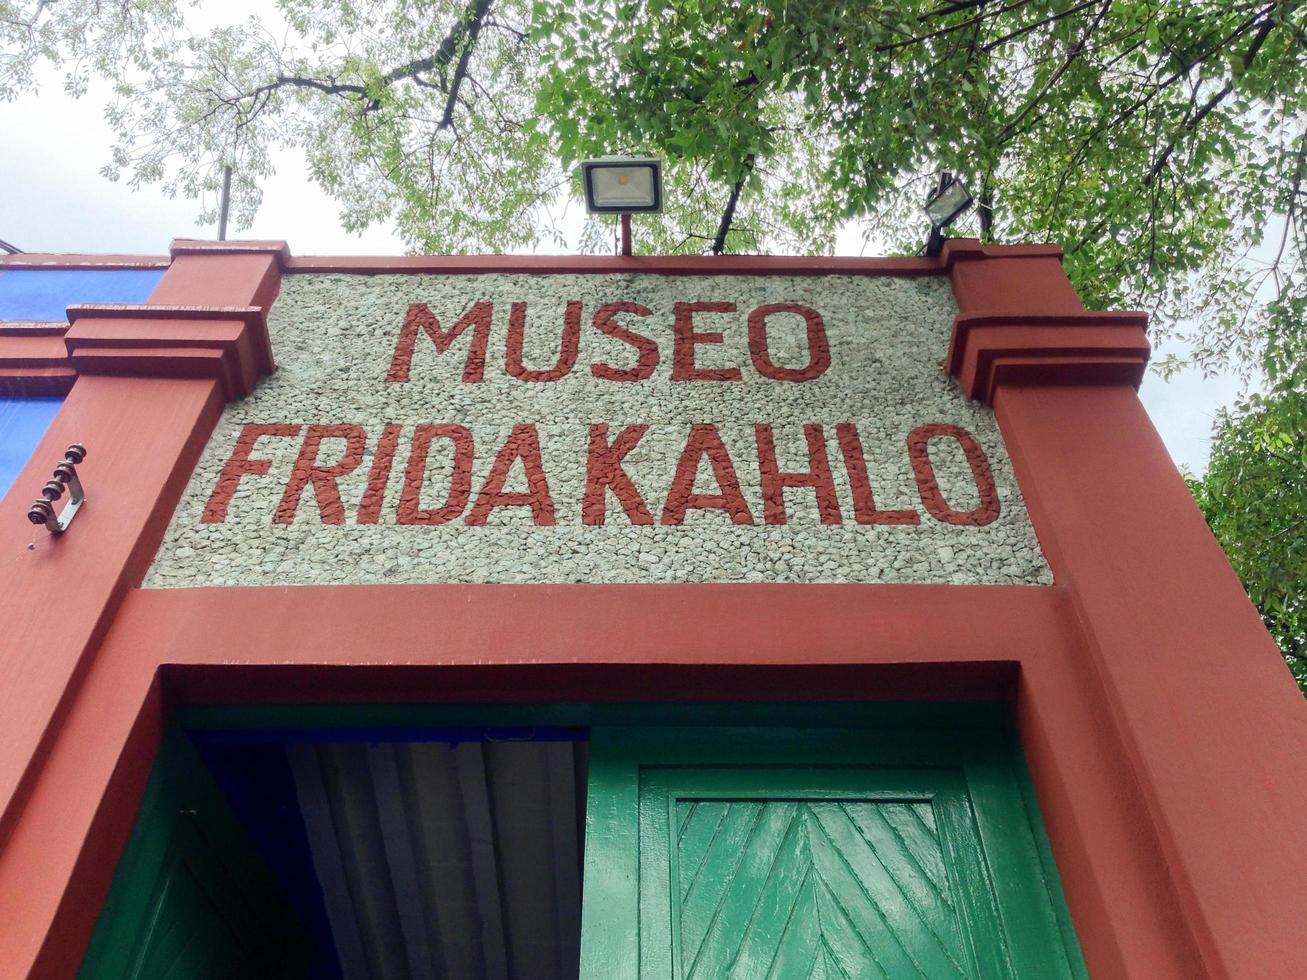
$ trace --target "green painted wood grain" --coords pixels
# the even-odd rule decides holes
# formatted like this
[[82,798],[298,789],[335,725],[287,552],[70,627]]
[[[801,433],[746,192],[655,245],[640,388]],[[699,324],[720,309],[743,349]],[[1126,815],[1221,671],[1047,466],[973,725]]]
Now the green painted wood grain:
[[[591,980],[625,977],[643,980],[789,980],[793,978],[1084,978],[1083,965],[1060,913],[1060,890],[1049,887],[1047,856],[1039,849],[1011,744],[1002,730],[783,728],[662,728],[596,727],[591,757],[605,777],[590,789],[582,976]],[[591,870],[602,870],[602,898],[592,901]],[[638,937],[632,941],[630,920],[617,918],[637,906]]]
[[896,840],[884,837],[874,845],[859,825],[882,822],[876,813],[884,809],[911,809],[929,804],[792,802],[699,802],[693,805],[704,812],[733,810],[736,823],[750,822],[751,833],[738,855],[730,834],[718,835],[695,872],[697,895],[708,896],[702,909],[684,901],[675,913],[681,916],[681,969],[687,978],[719,977],[750,978],[770,976],[781,953],[825,970],[828,959],[843,972],[956,978],[968,976],[960,926],[953,909]]

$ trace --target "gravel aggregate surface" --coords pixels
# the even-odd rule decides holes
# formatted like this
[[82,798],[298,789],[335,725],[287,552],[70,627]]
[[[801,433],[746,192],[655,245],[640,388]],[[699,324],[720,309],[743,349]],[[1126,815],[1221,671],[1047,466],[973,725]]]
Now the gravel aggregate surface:
[[[956,310],[947,279],[826,276],[482,275],[478,276],[293,274],[286,276],[269,320],[278,369],[245,400],[228,405],[184,494],[145,582],[146,587],[443,582],[857,582],[1047,584],[1051,581],[990,408],[967,400],[941,367]],[[985,524],[950,524],[929,513],[908,456],[908,433],[927,423],[957,426],[977,439],[992,471],[999,515]],[[454,518],[439,524],[398,523],[410,445],[418,424],[465,425],[473,444],[469,502]],[[763,304],[799,304],[819,312],[829,344],[830,366],[812,381],[765,378],[750,356],[748,314]],[[691,426],[713,424],[730,458],[750,523],[736,523],[724,509],[689,507],[681,524],[661,524]],[[337,478],[340,523],[327,523],[313,483],[304,488],[289,524],[275,521],[309,425],[359,425],[365,444],[351,471]],[[814,489],[784,490],[785,524],[766,524],[755,424],[771,425],[781,471],[810,467],[804,425],[820,424],[842,523],[822,523]],[[601,524],[582,523],[590,427],[606,423],[609,443],[629,424],[649,427],[621,462],[654,522],[634,525],[613,491],[606,492]],[[493,303],[482,381],[464,381],[476,327],[469,327],[441,354],[425,331],[416,331],[407,382],[386,381],[410,304],[424,303],[446,331],[477,302]],[[525,463],[513,457],[498,499],[481,525],[467,521],[514,426],[534,425],[546,487],[535,486],[536,503],[548,498],[553,524],[522,502],[529,490]],[[522,363],[530,371],[557,365],[567,303],[580,302],[579,348],[575,364],[557,380],[533,382],[509,375],[505,368],[511,304],[525,302]],[[836,427],[841,422],[857,427],[877,508],[916,510],[919,524],[859,525]],[[721,342],[700,342],[692,352],[697,370],[739,370],[739,381],[674,380],[674,306],[686,302],[733,302],[737,312],[696,312],[693,330],[721,334]],[[282,424],[304,427],[297,435],[260,437],[248,455],[270,463],[266,473],[240,476],[221,523],[203,517],[245,425]],[[958,440],[945,436],[928,441],[931,467],[950,509],[964,513],[982,505],[977,480]],[[616,313],[617,323],[657,343],[658,363],[644,381],[612,381],[595,377],[591,364],[627,371],[638,363],[638,348],[595,328],[591,318],[602,305],[617,301],[642,304],[651,314]],[[791,311],[767,316],[766,349],[772,365],[796,371],[814,360],[803,316]],[[431,443],[417,504],[432,513],[444,506],[455,478],[454,442],[438,437]],[[359,510],[385,424],[400,426],[375,523],[359,523]],[[699,459],[691,492],[719,496],[724,492],[707,459]],[[345,437],[322,438],[316,465],[330,467],[350,449]]]

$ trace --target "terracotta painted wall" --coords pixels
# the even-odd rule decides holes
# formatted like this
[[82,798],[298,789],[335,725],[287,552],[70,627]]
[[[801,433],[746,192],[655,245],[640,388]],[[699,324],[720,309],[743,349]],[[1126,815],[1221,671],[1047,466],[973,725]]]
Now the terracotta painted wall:
[[[0,976],[65,977],[76,967],[130,827],[168,705],[182,702],[802,699],[1005,700],[1011,702],[1084,953],[1094,977],[1307,976],[1300,926],[1307,893],[1307,712],[1282,662],[1198,513],[1134,395],[1148,352],[1141,314],[1085,312],[1061,271],[1057,249],[950,242],[941,260],[296,259],[279,243],[178,243],[146,305],[78,308],[36,345],[0,345],[0,377],[64,387],[69,396],[0,510],[0,731]],[[167,550],[149,574],[152,585],[197,585],[193,570],[174,583],[205,485],[189,485],[199,464],[209,492],[234,447],[234,422],[340,423],[339,393],[297,418],[241,418],[297,375],[299,351],[287,342],[285,375],[259,385],[279,348],[266,319],[284,275],[534,275],[867,276],[876,289],[923,288],[918,277],[947,276],[958,311],[927,356],[943,363],[968,398],[945,423],[975,427],[1000,487],[1014,478],[1053,584],[753,583],[500,584],[417,581],[403,584],[140,588],[169,526]],[[26,503],[72,441],[86,443],[87,508],[67,535],[55,541],[25,522]],[[159,259],[17,256],[2,265],[154,268]],[[310,476],[301,508],[321,516],[323,501]],[[229,504],[276,509],[269,493]],[[987,526],[945,528],[980,542]]]

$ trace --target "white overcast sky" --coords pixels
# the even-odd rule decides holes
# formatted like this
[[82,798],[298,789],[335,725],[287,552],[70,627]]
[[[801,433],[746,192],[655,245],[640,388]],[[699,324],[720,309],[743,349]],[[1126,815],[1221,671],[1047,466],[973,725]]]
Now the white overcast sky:
[[[103,116],[103,96],[98,98],[94,86],[88,96],[75,101],[64,95],[56,73],[44,71],[41,91],[0,106],[0,238],[27,252],[120,253],[165,254],[170,239],[215,237],[215,228],[196,226],[197,202],[166,198],[156,187],[133,192],[100,176],[99,169],[107,162],[113,140]],[[358,235],[346,233],[338,224],[336,204],[310,181],[301,156],[288,152],[276,158],[277,172],[265,185],[264,203],[252,227],[239,233],[239,237],[288,240],[293,254],[401,254],[404,247],[388,227],[374,227]],[[1199,473],[1206,467],[1213,419],[1220,406],[1230,404],[1239,393],[1238,381],[1228,376],[1207,379],[1191,370],[1167,383],[1150,373],[1140,393],[1175,462]],[[864,243],[851,227],[837,239],[838,254],[860,254]]]

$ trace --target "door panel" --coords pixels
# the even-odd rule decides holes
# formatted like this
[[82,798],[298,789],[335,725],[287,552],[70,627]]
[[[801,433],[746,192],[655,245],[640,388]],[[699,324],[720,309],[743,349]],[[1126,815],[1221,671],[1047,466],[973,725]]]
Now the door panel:
[[[1067,951],[1015,779],[995,779],[994,765],[1007,773],[1013,760],[1000,738],[949,739],[923,732],[611,729],[592,732],[582,976],[697,980],[829,977],[876,978],[1066,977],[1084,975],[1077,950]],[[994,843],[988,847],[976,813],[992,809],[983,822]]]
[[188,739],[176,730],[166,737],[150,779],[133,833],[119,865],[79,975],[90,980],[180,980],[301,977],[307,972],[307,939],[267,867],[245,835]]
[[[930,804],[811,800],[776,802],[677,802],[678,811],[688,810],[678,844],[679,906],[673,913],[679,925],[679,963],[685,977],[718,976],[744,977],[803,976],[834,966],[847,975],[873,977],[919,973],[941,977],[974,976],[945,874],[933,879],[901,841],[878,839],[902,819],[931,838],[923,863],[943,868],[942,851],[933,833],[933,821],[913,813],[930,811]],[[711,828],[708,842],[687,839],[697,828]]]

